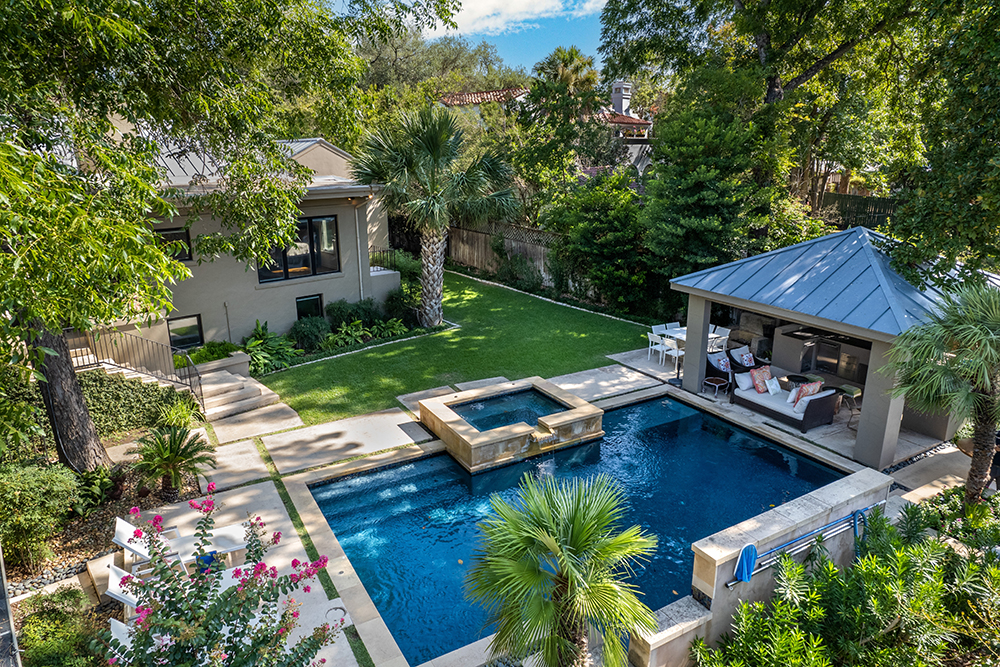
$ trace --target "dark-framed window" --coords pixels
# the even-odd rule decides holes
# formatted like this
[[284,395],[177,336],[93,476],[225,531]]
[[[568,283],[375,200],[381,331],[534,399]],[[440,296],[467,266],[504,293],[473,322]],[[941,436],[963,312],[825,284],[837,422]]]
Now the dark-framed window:
[[337,215],[299,219],[296,239],[291,247],[284,249],[275,249],[271,251],[271,262],[258,268],[259,283],[263,283],[340,272],[339,249],[339,240],[337,230]]
[[192,258],[190,235],[189,229],[185,228],[172,228],[168,229],[159,229],[154,231],[161,237],[163,243],[172,243],[182,242],[183,248],[179,249],[174,245],[174,252],[172,256],[176,261],[190,261]]
[[200,314],[188,316],[169,318],[167,324],[171,346],[178,348],[185,349],[202,346],[204,343],[204,338],[202,324]]
[[297,319],[302,319],[308,317],[323,317],[322,295],[318,294],[309,296],[297,297],[296,302]]

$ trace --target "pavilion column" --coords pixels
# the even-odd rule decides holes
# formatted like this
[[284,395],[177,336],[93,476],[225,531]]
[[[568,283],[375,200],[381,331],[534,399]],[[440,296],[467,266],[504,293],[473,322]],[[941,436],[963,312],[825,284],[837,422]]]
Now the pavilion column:
[[873,340],[869,366],[865,385],[854,453],[855,460],[876,470],[880,470],[892,464],[894,460],[905,400],[901,397],[895,399],[892,394],[895,377],[879,371],[886,365],[890,344]]
[[711,302],[701,297],[689,294],[688,301],[686,340],[683,360],[683,389],[693,393],[700,393],[706,373],[706,363],[711,306]]

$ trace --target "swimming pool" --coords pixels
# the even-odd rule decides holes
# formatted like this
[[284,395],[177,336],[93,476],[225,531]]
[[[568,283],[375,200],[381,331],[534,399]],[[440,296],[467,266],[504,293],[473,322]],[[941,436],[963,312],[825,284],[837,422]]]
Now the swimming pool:
[[456,404],[449,406],[457,415],[481,432],[525,421],[529,426],[537,426],[539,418],[568,410],[565,406],[534,388]]
[[692,560],[691,543],[840,478],[845,475],[674,400],[662,398],[605,414],[603,439],[472,476],[446,454],[313,487],[312,492],[354,568],[410,665],[419,665],[490,634],[483,611],[464,600],[463,581],[479,536],[475,525],[488,514],[490,493],[512,496],[524,472],[565,478],[608,473],[622,484],[630,503],[626,526],[638,523],[660,538],[656,554],[635,576],[646,604],[654,610],[690,593]]

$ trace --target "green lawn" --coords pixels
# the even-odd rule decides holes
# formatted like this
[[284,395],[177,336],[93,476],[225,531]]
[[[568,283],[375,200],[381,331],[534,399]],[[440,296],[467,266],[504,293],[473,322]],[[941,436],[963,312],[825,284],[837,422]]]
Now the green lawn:
[[395,396],[440,386],[497,376],[518,379],[534,375],[550,377],[611,364],[605,355],[645,347],[644,327],[565,307],[504,289],[483,284],[460,275],[446,274],[444,294],[444,318],[459,324],[459,328],[277,373],[262,379],[310,425],[399,406]]

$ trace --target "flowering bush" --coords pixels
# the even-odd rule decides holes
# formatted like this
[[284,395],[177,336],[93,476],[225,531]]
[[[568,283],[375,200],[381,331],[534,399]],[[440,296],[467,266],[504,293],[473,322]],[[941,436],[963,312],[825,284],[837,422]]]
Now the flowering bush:
[[[291,632],[298,624],[299,605],[289,594],[300,588],[309,593],[308,583],[327,562],[325,555],[312,563],[292,562],[294,573],[279,576],[277,569],[263,562],[267,549],[280,541],[281,533],[275,532],[267,542],[263,542],[264,522],[258,517],[245,521],[247,546],[246,563],[232,573],[239,583],[224,591],[221,585],[223,567],[220,560],[213,560],[208,568],[188,576],[175,557],[170,556],[170,546],[162,537],[162,517],[158,515],[147,522],[147,527],[137,527],[132,540],[144,541],[152,555],[149,565],[150,574],[144,578],[128,576],[122,586],[138,598],[137,618],[130,635],[132,645],[124,647],[107,632],[102,637],[109,665],[117,667],[189,666],[236,667],[316,667],[326,660],[314,661],[319,650],[333,641],[340,628],[325,624],[290,647],[288,639]],[[212,550],[210,533],[214,526],[213,514],[217,509],[213,499],[214,485],[210,484],[208,497],[203,502],[189,501],[191,508],[202,513],[197,529],[197,556],[204,556]],[[132,508],[133,515],[138,519],[139,508]]]

